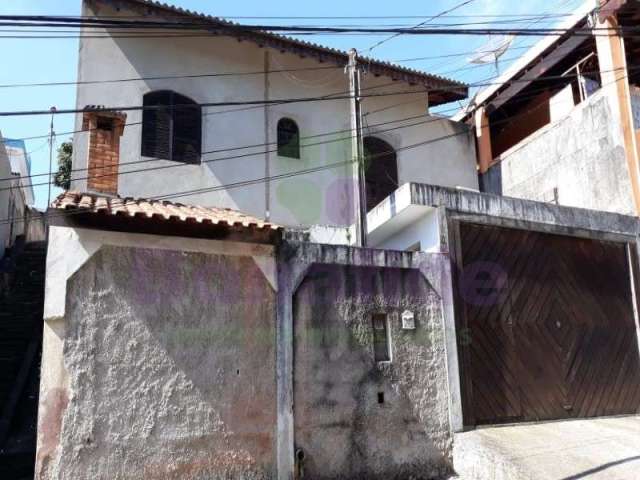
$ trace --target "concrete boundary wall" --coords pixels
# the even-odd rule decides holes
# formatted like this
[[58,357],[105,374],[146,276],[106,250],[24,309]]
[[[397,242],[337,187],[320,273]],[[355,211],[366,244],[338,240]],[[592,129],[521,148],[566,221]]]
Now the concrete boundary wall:
[[460,431],[462,427],[462,408],[461,403],[455,325],[451,287],[452,283],[449,259],[446,255],[415,252],[400,252],[325,245],[288,241],[279,246],[278,263],[277,362],[278,459],[277,457],[279,480],[293,479],[295,447],[293,411],[293,296],[310,268],[315,264],[325,264],[418,269],[440,297],[442,305],[448,386],[450,432]]
[[229,257],[240,257],[251,258],[262,273],[266,282],[274,292],[277,288],[275,250],[272,245],[139,234],[57,226],[51,226],[49,234],[45,299],[42,363],[38,420],[38,438],[36,468],[36,478],[50,478],[51,472],[49,465],[57,460],[63,417],[69,402],[68,393],[72,383],[67,368],[67,340],[69,321],[66,317],[70,299],[67,290],[68,283],[77,272],[106,247],[122,247],[158,250],[176,253],[199,253]]
[[[404,186],[410,190],[410,204],[435,209],[439,223],[440,253],[406,252],[321,244],[282,239],[275,245],[108,231],[68,226],[52,226],[49,235],[44,326],[43,354],[39,424],[50,409],[65,409],[65,404],[43,404],[49,390],[70,388],[65,365],[65,340],[67,293],[67,281],[105,246],[142,248],[172,252],[191,252],[215,255],[251,257],[276,294],[275,327],[275,358],[276,426],[275,459],[277,466],[277,478],[291,480],[295,472],[294,382],[294,296],[308,272],[314,265],[326,265],[405,269],[417,270],[439,297],[446,366],[449,435],[463,430],[459,363],[456,336],[455,295],[454,233],[449,228],[457,222],[469,222],[626,243],[628,247],[634,297],[638,289],[639,219],[630,216],[547,204],[531,201],[412,183]],[[49,454],[38,438],[38,457]],[[634,308],[639,337],[638,309]]]
[[[258,244],[107,231],[54,225],[50,231],[47,271],[41,399],[53,398],[48,392],[68,391],[71,382],[65,364],[65,336],[68,322],[65,318],[68,303],[67,282],[92,258],[105,247],[124,247],[237,256],[251,257],[262,272],[277,295],[276,326],[276,367],[275,371],[277,420],[276,455],[278,478],[292,480],[295,466],[293,408],[293,297],[305,275],[314,264],[349,265],[367,267],[413,269],[418,270],[439,298],[445,351],[449,426],[447,434],[451,435],[462,428],[462,417],[452,296],[450,264],[447,255],[416,252],[400,252],[289,241],[283,241],[278,246]],[[58,401],[41,403],[39,421],[62,413],[66,407],[62,398]],[[47,443],[39,437],[38,458],[55,455],[55,442],[51,451],[50,433],[42,431],[43,436],[49,435]]]

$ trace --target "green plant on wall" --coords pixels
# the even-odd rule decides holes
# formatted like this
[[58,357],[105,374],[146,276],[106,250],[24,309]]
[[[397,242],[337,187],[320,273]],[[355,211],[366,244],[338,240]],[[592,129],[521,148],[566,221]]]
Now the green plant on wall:
[[57,150],[58,170],[55,174],[54,179],[54,185],[69,191],[71,178],[72,160],[72,149],[73,149],[71,141],[67,141],[62,143]]

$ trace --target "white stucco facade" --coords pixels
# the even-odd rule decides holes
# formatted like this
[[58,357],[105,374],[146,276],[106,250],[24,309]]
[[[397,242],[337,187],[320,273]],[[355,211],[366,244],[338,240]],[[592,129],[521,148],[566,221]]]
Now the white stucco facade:
[[22,191],[26,205],[31,207],[35,204],[35,200],[31,178],[30,158],[25,148],[24,142],[20,140],[18,141],[13,140],[5,145],[6,152],[10,162],[12,174],[20,178],[17,181]]
[[24,217],[26,214],[26,208],[27,202],[25,196],[25,189],[21,187],[20,176],[15,174],[10,158],[7,151],[9,148],[5,147],[2,135],[0,133],[0,178],[3,179],[0,183],[0,259],[2,259],[6,248],[11,247],[14,243],[17,236],[24,234]]
[[[0,178],[7,178],[11,176],[11,168],[4,146],[0,144]],[[7,219],[11,212],[9,207],[10,197],[10,191],[3,188],[0,191],[0,216]],[[10,225],[2,222],[0,222],[0,259],[4,255],[4,251],[9,241],[10,233]],[[3,185],[8,182],[2,182]]]
[[[202,164],[192,165],[141,157],[141,110],[127,110],[126,126],[120,141],[118,192],[120,196],[153,197],[170,194],[172,200],[192,204],[229,207],[287,226],[328,225],[346,226],[352,224],[354,210],[353,191],[354,165],[352,159],[349,99],[263,105],[203,107],[202,136]],[[348,78],[343,69],[330,62],[321,63],[313,59],[225,36],[202,36],[191,38],[85,38],[80,41],[78,81],[171,76],[175,78],[78,85],[77,106],[102,105],[112,107],[141,105],[145,93],[155,90],[172,90],[201,104],[227,102],[273,100],[347,95],[349,89]],[[396,150],[399,185],[411,181],[444,186],[477,188],[474,139],[465,126],[428,114],[428,97],[423,88],[383,76],[363,75],[362,80],[364,132],[384,140]],[[278,157],[275,146],[277,121],[284,116],[293,119],[300,129],[301,159]],[[74,139],[74,174],[73,189],[86,190],[88,133],[78,133]],[[129,14],[125,1],[85,0],[83,15],[115,16]],[[271,73],[223,76],[201,76],[231,72],[265,72]],[[77,115],[76,130],[82,129],[82,115]],[[296,173],[304,170],[316,170],[305,174]]]
[[368,213],[367,219],[369,247],[405,251],[419,251],[433,253],[442,253],[442,248],[440,226],[441,218],[437,207],[433,206],[416,204],[412,196],[412,183],[405,183],[375,208]]

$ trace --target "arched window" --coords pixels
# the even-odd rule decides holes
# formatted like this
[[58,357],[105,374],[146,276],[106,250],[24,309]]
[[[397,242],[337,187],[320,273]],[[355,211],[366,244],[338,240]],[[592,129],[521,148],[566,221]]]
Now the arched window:
[[371,210],[398,188],[398,174],[396,156],[394,149],[389,144],[378,138],[374,137],[365,137],[363,140],[364,145],[365,165],[365,181],[366,191],[367,211]]
[[200,163],[201,149],[201,107],[188,97],[167,90],[149,92],[143,96],[143,107],[159,107],[157,108],[145,108],[143,112],[141,154],[144,156],[195,164]]
[[278,155],[281,156],[299,159],[300,157],[300,139],[298,126],[294,121],[288,118],[283,118],[278,121],[277,128],[277,147]]

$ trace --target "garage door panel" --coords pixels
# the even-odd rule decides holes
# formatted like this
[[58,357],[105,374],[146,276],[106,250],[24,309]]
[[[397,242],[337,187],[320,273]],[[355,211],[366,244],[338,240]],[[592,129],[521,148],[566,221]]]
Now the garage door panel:
[[466,424],[497,423],[518,420],[540,420],[634,413],[640,408],[640,361],[633,309],[626,246],[621,244],[465,223],[459,225],[460,249],[458,253],[462,320],[470,341],[460,343],[463,375],[463,392]]
[[520,382],[524,397],[529,398],[529,403],[537,406],[534,412],[524,412],[524,420],[538,420],[554,418],[563,414],[563,405],[565,401],[566,391],[563,387],[563,383],[560,375],[561,367],[559,359],[544,348],[547,342],[540,333],[537,324],[520,329],[518,337],[522,362],[522,374]]
[[[510,401],[512,405],[517,406],[517,402],[510,387],[518,376],[517,372],[513,370],[515,355],[512,348],[512,342],[503,334],[494,334],[490,335],[480,334],[473,339],[474,346],[471,350],[471,373],[476,382],[480,385],[484,385],[487,391],[485,395],[499,397],[492,402],[500,406],[503,399],[511,397]],[[509,417],[520,413],[506,406],[505,411],[510,412]],[[491,368],[484,368],[483,365],[491,365]]]

